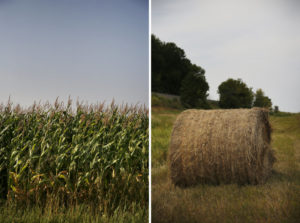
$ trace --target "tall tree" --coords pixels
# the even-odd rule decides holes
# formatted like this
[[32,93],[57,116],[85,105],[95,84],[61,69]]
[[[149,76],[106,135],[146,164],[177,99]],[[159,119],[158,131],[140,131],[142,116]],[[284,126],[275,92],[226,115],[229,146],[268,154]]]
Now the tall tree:
[[270,98],[264,95],[266,94],[261,90],[263,89],[258,89],[255,94],[255,100],[253,106],[256,107],[260,107],[271,108],[272,106],[272,102]]
[[208,84],[206,81],[204,74],[205,74],[205,70],[201,69],[196,73],[191,73],[189,74],[183,79],[181,87],[180,95],[180,99],[183,106],[187,108],[209,108],[209,106],[207,102],[207,96],[208,96],[207,92],[209,88]]
[[233,79],[228,79],[228,80],[221,83],[218,88],[218,92],[220,95],[219,104],[221,108],[250,108],[252,107],[253,99],[253,93],[251,88],[247,87],[247,85],[240,79],[235,80]]
[[161,92],[163,87],[161,83],[162,82],[162,78],[163,72],[166,66],[165,64],[166,64],[164,57],[161,52],[161,47],[162,49],[163,44],[160,40],[153,35],[152,34],[151,43],[151,62],[152,68],[151,66],[152,74],[152,91],[154,91]]
[[154,35],[152,35],[151,42],[152,46],[151,48],[152,56],[151,60],[152,68],[152,91],[180,95],[181,81],[190,73],[194,73],[199,72],[202,68],[194,64],[192,64],[190,60],[186,58],[184,50],[178,47],[175,43],[163,42]]

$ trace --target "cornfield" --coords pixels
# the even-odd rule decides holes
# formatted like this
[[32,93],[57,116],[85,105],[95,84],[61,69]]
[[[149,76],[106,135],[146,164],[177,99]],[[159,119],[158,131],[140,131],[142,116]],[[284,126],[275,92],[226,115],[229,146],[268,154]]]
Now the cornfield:
[[34,105],[27,109],[22,109],[19,105],[13,106],[10,102],[0,106],[0,184],[1,196],[9,202],[20,205],[38,205],[42,207],[49,203],[65,207],[78,204],[91,204],[99,210],[105,212],[121,207],[126,209],[133,204],[147,207],[148,197],[148,112],[146,108],[141,106],[117,106],[113,103],[109,106],[102,104],[90,105],[79,103],[73,109],[71,100],[65,105],[57,100],[54,104]]

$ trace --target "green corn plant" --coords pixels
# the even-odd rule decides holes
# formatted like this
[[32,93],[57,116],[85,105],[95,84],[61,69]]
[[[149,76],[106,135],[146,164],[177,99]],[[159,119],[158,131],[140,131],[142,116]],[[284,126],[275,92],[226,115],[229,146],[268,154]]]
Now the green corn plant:
[[67,107],[57,100],[54,105],[34,105],[28,109],[21,109],[19,105],[12,108],[11,104],[0,107],[0,191],[3,198],[7,198],[9,202],[16,202],[17,204],[45,206],[47,202],[55,201],[57,205],[68,206],[83,203],[87,203],[98,210],[109,212],[119,208],[128,209],[133,204],[147,207],[148,187],[148,112],[146,108],[135,106],[116,106],[113,102],[109,107],[103,104],[95,105],[84,105],[78,102],[76,109],[72,109],[72,102],[68,102]]

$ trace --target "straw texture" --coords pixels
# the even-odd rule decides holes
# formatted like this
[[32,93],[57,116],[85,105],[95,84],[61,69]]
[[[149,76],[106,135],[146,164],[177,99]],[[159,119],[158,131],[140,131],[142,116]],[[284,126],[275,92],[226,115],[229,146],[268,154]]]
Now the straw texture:
[[253,184],[264,183],[267,178],[270,174],[275,159],[273,151],[270,146],[270,140],[271,128],[268,119],[268,111],[264,109],[254,108],[252,109],[237,109],[215,110],[197,110],[193,109],[184,111],[180,114],[175,122],[172,133],[169,151],[169,161],[170,175],[172,182],[176,185],[184,187],[202,183],[210,183],[217,184],[224,183]]

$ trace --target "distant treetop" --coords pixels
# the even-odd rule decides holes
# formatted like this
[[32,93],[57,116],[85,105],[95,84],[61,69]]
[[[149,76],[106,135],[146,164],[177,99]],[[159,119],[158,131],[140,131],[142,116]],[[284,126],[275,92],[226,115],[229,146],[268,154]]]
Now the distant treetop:
[[222,108],[251,108],[253,103],[253,100],[254,96],[251,88],[250,88],[240,79],[235,80],[230,78],[230,79],[221,83],[218,88],[218,93],[220,94],[219,105]]
[[272,102],[270,98],[266,96],[265,95],[265,94],[262,89],[258,89],[256,92],[255,96],[255,100],[253,106],[256,107],[260,107],[271,108],[272,106]]

